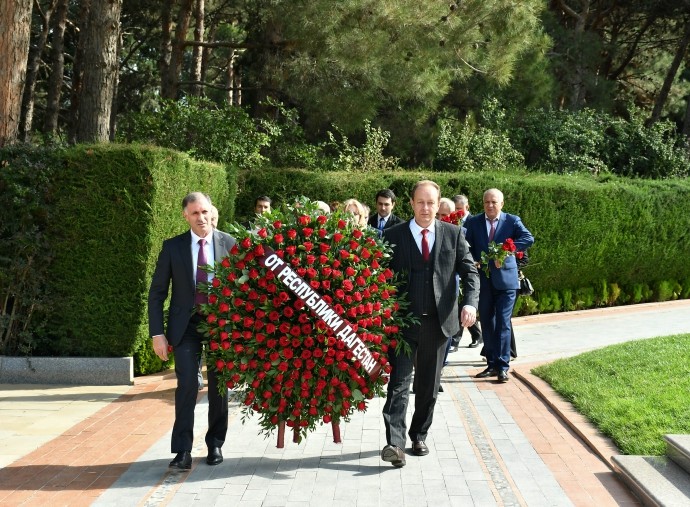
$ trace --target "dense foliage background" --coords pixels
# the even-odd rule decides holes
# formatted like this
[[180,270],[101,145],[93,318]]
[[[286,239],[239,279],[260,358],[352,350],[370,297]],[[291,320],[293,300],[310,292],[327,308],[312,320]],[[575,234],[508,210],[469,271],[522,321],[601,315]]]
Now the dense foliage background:
[[[689,226],[683,206],[688,196],[690,113],[690,85],[687,64],[690,41],[690,0],[621,2],[565,0],[470,0],[442,3],[397,0],[389,2],[304,0],[153,0],[145,2],[114,0],[17,0],[0,9],[0,101],[0,196],[7,205],[0,213],[0,353],[135,354],[140,372],[158,368],[143,340],[142,299],[161,239],[185,228],[176,204],[188,190],[207,190],[221,208],[221,226],[251,216],[253,198],[264,193],[284,203],[300,194],[327,201],[357,198],[372,206],[375,191],[390,186],[400,197],[397,210],[406,218],[408,190],[415,179],[428,176],[440,182],[444,195],[466,193],[477,211],[482,190],[493,185],[506,192],[506,210],[520,214],[537,239],[527,271],[538,290],[532,298],[520,298],[517,312],[529,313],[688,297],[690,282],[682,260]],[[72,267],[75,247],[86,258]]]

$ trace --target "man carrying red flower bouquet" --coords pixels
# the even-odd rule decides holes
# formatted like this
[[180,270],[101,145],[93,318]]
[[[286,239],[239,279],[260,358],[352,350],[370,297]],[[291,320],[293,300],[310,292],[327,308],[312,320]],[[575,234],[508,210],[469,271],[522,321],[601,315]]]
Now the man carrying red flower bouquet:
[[479,276],[461,229],[456,225],[440,221],[435,218],[439,208],[440,188],[434,181],[424,180],[416,183],[412,190],[411,206],[415,215],[412,220],[384,230],[383,238],[394,246],[390,266],[393,271],[404,275],[399,290],[407,295],[409,309],[419,322],[403,330],[403,338],[410,346],[411,354],[390,352],[391,373],[383,415],[386,431],[387,444],[381,452],[381,458],[397,467],[405,466],[406,414],[414,358],[416,353],[416,373],[415,408],[408,434],[412,442],[412,453],[420,457],[429,453],[425,440],[433,418],[434,407],[438,392],[448,336],[454,336],[458,331],[456,275],[460,276],[463,288],[463,308],[461,314],[461,325],[468,327],[476,321],[476,310],[479,298]]
[[526,251],[534,242],[534,237],[521,221],[520,217],[502,212],[504,197],[500,190],[494,188],[485,191],[483,197],[484,213],[472,216],[465,222],[466,236],[473,258],[482,261],[482,269],[486,274],[480,274],[481,286],[479,304],[479,312],[487,360],[487,368],[475,376],[479,378],[497,377],[499,382],[505,382],[509,380],[508,374],[510,359],[511,318],[519,286],[517,262],[514,253]]

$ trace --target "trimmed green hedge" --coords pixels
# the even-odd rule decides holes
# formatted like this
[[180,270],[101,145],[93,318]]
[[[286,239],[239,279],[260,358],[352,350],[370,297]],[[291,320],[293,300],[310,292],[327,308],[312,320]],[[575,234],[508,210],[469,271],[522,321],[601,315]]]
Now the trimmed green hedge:
[[32,339],[31,351],[33,355],[68,356],[98,356],[113,357],[134,355],[136,374],[160,370],[161,363],[151,350],[146,313],[146,300],[151,277],[163,240],[186,230],[188,226],[182,217],[181,200],[189,191],[198,190],[210,194],[221,213],[232,213],[232,197],[229,190],[236,173],[218,164],[195,161],[185,154],[155,147],[128,145],[75,146],[58,154],[58,166],[49,184],[53,219],[46,224],[44,232],[52,258],[45,282],[51,303],[46,312],[46,327]]
[[609,176],[602,177],[553,175],[503,171],[490,173],[392,172],[376,173],[334,172],[322,173],[293,169],[249,172],[241,175],[237,210],[251,210],[254,196],[265,193],[280,203],[299,194],[328,202],[355,197],[374,208],[374,195],[380,188],[392,188],[398,197],[395,213],[404,218],[410,218],[409,192],[414,182],[425,177],[440,184],[444,197],[462,193],[469,197],[472,211],[482,212],[482,192],[491,186],[501,189],[505,196],[504,211],[519,215],[535,237],[535,244],[530,250],[530,264],[525,270],[537,290],[533,298],[519,298],[518,312],[522,313],[549,312],[618,304],[686,298],[690,296],[690,264],[684,261],[690,238],[690,216],[686,210],[690,195],[690,181],[686,179],[653,180],[632,180]]

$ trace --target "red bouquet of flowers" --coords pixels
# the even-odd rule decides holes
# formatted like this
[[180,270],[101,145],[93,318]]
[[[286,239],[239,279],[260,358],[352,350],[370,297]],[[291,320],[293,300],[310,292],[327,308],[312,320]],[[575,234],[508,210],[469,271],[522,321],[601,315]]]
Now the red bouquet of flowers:
[[409,322],[410,317],[404,314],[405,304],[396,290],[395,276],[387,266],[391,248],[379,238],[375,230],[357,228],[342,214],[322,215],[314,203],[302,198],[298,203],[257,217],[251,231],[236,225],[229,231],[238,242],[221,264],[216,264],[209,288],[209,303],[203,307],[207,317],[201,325],[208,339],[207,365],[219,373],[221,389],[230,388],[241,394],[244,415],[259,414],[262,430],[267,436],[281,423],[293,428],[298,441],[318,424],[347,420],[355,410],[366,411],[368,399],[383,395],[390,366],[386,355],[390,347],[403,347],[404,341],[399,339],[400,328]]
[[449,223],[460,226],[462,223],[462,219],[464,216],[464,210],[459,210],[452,212],[448,215],[441,218],[440,220]]
[[481,252],[481,264],[484,265],[484,272],[488,278],[490,275],[490,262],[493,262],[497,268],[501,267],[508,256],[515,255],[519,258],[522,258],[524,252],[516,252],[516,246],[511,238],[507,238],[503,243],[490,242],[488,246],[488,252]]

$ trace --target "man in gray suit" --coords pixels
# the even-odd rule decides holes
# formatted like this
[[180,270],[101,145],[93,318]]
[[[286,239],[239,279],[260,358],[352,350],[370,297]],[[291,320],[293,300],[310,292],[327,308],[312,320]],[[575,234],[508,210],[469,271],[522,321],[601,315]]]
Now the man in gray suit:
[[[192,462],[191,451],[193,443],[194,411],[198,392],[197,377],[203,337],[197,328],[203,317],[199,312],[199,305],[207,302],[206,293],[197,289],[197,283],[203,283],[212,276],[202,268],[223,259],[235,243],[234,238],[213,228],[211,222],[211,204],[206,196],[198,191],[187,195],[182,201],[183,215],[191,230],[165,241],[159,255],[149,291],[148,304],[149,328],[155,353],[163,360],[168,360],[168,346],[172,345],[175,355],[175,371],[177,379],[177,387],[175,393],[175,421],[172,432],[171,451],[177,454],[168,466],[183,470],[190,470]],[[208,392],[209,406],[208,418],[209,428],[205,439],[208,449],[207,464],[216,465],[223,461],[221,449],[226,437],[228,422],[227,390],[223,396],[219,392],[216,372],[210,370],[208,374],[209,388]],[[168,296],[172,282],[172,288],[166,333],[164,329],[164,303]]]
[[[387,444],[381,452],[381,458],[397,467],[405,466],[406,423],[405,419],[414,359],[416,353],[416,375],[415,408],[408,433],[412,442],[412,453],[420,457],[429,453],[425,440],[433,418],[433,413],[439,386],[448,336],[458,333],[460,323],[466,327],[475,324],[479,295],[479,276],[461,228],[435,219],[439,206],[440,188],[434,181],[423,180],[416,183],[412,190],[411,204],[414,214],[413,219],[384,231],[383,238],[394,246],[390,268],[404,276],[399,291],[406,293],[410,304],[409,309],[419,320],[419,324],[403,329],[403,338],[410,346],[412,352],[409,356],[404,353],[396,354],[393,349],[389,354],[392,368],[383,415],[386,431]],[[463,305],[459,324],[456,275],[460,276],[463,289]]]

